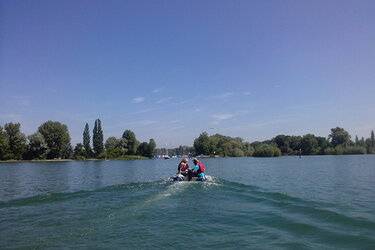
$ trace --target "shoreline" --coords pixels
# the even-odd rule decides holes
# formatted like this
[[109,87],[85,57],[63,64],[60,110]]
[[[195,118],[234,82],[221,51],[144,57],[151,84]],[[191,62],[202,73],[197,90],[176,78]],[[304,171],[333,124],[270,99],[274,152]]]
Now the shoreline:
[[[0,161],[0,163],[14,163],[33,162],[64,162],[95,161],[111,161],[132,160],[140,160],[151,159],[149,158],[126,158],[120,159],[86,159],[82,160],[70,159],[55,159],[35,160],[10,160]],[[219,158],[270,158],[291,157],[300,157],[297,155],[284,155],[286,156],[272,157],[252,157],[254,156],[246,157],[217,157],[219,156],[213,157],[206,157],[208,156],[200,157],[196,157],[201,159],[208,158],[216,159]],[[303,155],[301,156],[302,158],[306,157],[327,156],[374,156],[375,154],[350,154],[346,155]]]
[[68,162],[93,161],[106,161],[131,160],[140,160],[149,159],[147,158],[126,158],[122,159],[86,159],[82,160],[70,159],[54,159],[36,160],[10,160],[0,161],[0,163],[14,163],[33,162]]
[[[66,162],[77,161],[79,160],[69,159],[47,159],[43,160],[10,160],[0,161],[0,163],[14,163],[31,162]],[[92,159],[95,160],[97,159]]]

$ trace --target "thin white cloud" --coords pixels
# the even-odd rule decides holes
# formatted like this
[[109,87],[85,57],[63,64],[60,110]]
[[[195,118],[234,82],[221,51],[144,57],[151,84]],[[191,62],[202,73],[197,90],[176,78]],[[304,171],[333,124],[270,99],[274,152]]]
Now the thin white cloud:
[[146,126],[150,125],[155,124],[158,122],[154,120],[138,120],[140,121],[125,122],[120,126]]
[[246,96],[252,95],[251,94],[251,92],[246,91],[245,90],[242,94]]
[[293,118],[288,118],[284,119],[280,119],[271,121],[267,121],[259,123],[253,124],[252,127],[261,127],[277,124],[281,123],[285,123],[290,122],[296,120]]
[[280,119],[267,121],[256,123],[252,123],[243,125],[226,127],[225,128],[221,128],[221,131],[232,131],[235,129],[247,129],[264,127],[277,124],[284,123],[288,123],[296,120],[292,117],[290,118]]
[[173,105],[177,105],[175,106],[179,105],[182,105],[187,103],[187,101],[181,101],[183,102],[178,102]]
[[177,126],[169,128],[171,130],[180,130],[186,128],[183,126]]
[[250,111],[248,110],[239,110],[241,111],[237,111],[236,114],[241,115],[250,113]]
[[178,120],[172,120],[167,123],[180,123],[184,121],[180,119],[176,119]]
[[193,111],[198,112],[202,111],[198,108],[197,108]]
[[159,88],[155,89],[151,92],[154,93],[157,94],[155,93],[160,93],[162,90],[162,88]]
[[145,109],[131,113],[133,115],[145,113],[150,112],[156,110],[154,109]]
[[137,125],[145,126],[150,125],[157,123],[157,121],[151,120],[144,120],[137,122]]
[[214,114],[216,115],[212,115],[211,117],[217,120],[224,120],[229,119],[235,116],[232,114]]
[[139,103],[144,101],[145,100],[144,97],[137,97],[133,99],[132,102],[133,103]]
[[219,99],[225,99],[230,97],[233,96],[233,92],[228,92],[218,95],[214,96],[214,98]]
[[168,98],[164,98],[157,101],[155,102],[158,104],[164,103],[172,99],[172,97],[166,97]]

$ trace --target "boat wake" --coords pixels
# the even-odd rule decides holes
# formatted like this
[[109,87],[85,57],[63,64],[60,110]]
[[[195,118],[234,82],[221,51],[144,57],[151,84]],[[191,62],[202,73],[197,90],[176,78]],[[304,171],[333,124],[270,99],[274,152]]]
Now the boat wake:
[[[137,247],[131,241],[143,234],[153,239],[155,245],[148,246],[153,249],[158,244],[163,244],[163,235],[174,235],[176,230],[183,232],[188,231],[192,228],[209,232],[221,231],[220,237],[206,235],[206,242],[211,242],[210,247],[221,246],[230,240],[222,235],[236,235],[237,245],[246,247],[250,236],[259,244],[286,244],[285,247],[298,247],[303,248],[303,243],[308,241],[317,248],[329,244],[332,239],[342,238],[342,246],[355,247],[357,242],[361,241],[364,247],[374,245],[375,239],[373,232],[375,221],[341,211],[334,204],[304,199],[283,193],[266,190],[259,187],[207,175],[207,182],[175,182],[168,178],[155,181],[151,181],[113,185],[93,190],[83,190],[75,192],[42,194],[24,198],[0,202],[0,210],[4,216],[0,221],[4,225],[18,221],[20,229],[31,220],[40,223],[46,223],[51,220],[62,225],[68,220],[70,224],[69,228],[79,228],[75,236],[71,234],[71,230],[65,231],[65,237],[74,237],[78,239],[89,232],[124,234],[128,236],[127,246]],[[297,235],[301,241],[288,245],[287,239]],[[267,231],[267,236],[261,236],[268,241],[260,243],[255,238]],[[169,245],[169,247],[183,248],[184,245]],[[158,230],[147,230],[147,228],[158,228]],[[311,234],[319,240],[312,239]]]

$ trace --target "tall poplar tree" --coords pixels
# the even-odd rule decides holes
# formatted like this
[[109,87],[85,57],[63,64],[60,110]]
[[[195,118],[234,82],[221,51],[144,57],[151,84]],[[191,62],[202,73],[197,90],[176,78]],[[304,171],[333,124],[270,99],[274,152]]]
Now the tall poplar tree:
[[149,141],[148,148],[148,154],[147,156],[151,158],[155,156],[156,149],[156,145],[155,140],[151,138]]
[[89,127],[88,123],[86,123],[85,128],[83,134],[83,146],[85,151],[85,155],[87,159],[88,158],[92,156],[92,150],[90,144],[90,140]]
[[101,122],[98,118],[98,150],[99,154],[103,153],[104,151],[104,144],[103,131],[101,126]]
[[96,119],[93,131],[93,147],[96,158],[97,157],[102,153],[104,152],[103,136],[103,132],[101,127],[101,123],[100,119]]

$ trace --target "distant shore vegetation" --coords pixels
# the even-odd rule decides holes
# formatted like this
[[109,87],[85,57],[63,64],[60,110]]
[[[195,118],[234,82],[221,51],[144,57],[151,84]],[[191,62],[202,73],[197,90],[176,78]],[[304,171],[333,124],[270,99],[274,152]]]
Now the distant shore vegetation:
[[363,136],[360,140],[357,135],[354,141],[351,140],[351,137],[345,129],[337,127],[331,129],[331,133],[327,137],[322,137],[309,134],[302,136],[282,135],[278,135],[270,140],[250,142],[245,142],[242,138],[238,137],[234,138],[217,134],[210,136],[205,132],[195,139],[194,144],[195,154],[200,155],[210,155],[226,157],[271,157],[301,155],[341,155],[364,154],[375,154],[375,144],[374,131],[371,131],[370,138],[364,139]]
[[101,125],[101,121],[97,119],[94,125],[92,140],[91,139],[89,126],[86,122],[83,133],[82,143],[77,143],[73,149],[71,144],[71,140],[67,126],[57,121],[48,121],[39,126],[38,130],[33,134],[26,137],[20,130],[21,123],[6,123],[4,127],[0,126],[0,160],[4,161],[9,160],[32,160],[73,159],[77,160],[98,159],[145,159],[154,157],[156,146],[154,139],[150,139],[149,142],[140,142],[136,139],[136,135],[130,130],[125,130],[121,138],[110,137],[104,142],[103,131]]
[[201,133],[194,141],[193,147],[183,146],[172,149],[161,148],[157,149],[155,140],[151,138],[148,142],[139,142],[134,132],[130,130],[125,130],[120,138],[110,137],[104,142],[103,132],[101,122],[98,118],[94,124],[91,139],[89,126],[87,122],[83,130],[82,143],[78,143],[72,148],[68,127],[64,124],[56,121],[48,121],[39,126],[36,132],[28,136],[21,132],[21,124],[10,122],[0,127],[0,161],[15,160],[36,160],[69,159],[81,160],[98,159],[143,159],[152,158],[158,155],[202,156],[238,157],[273,157],[293,155],[338,155],[361,154],[375,154],[375,144],[374,131],[370,132],[370,137],[360,139],[356,136],[354,142],[346,130],[340,127],[332,128],[328,137],[323,137],[307,134],[303,136],[283,135],[278,135],[270,140],[250,142],[246,142],[240,137],[231,137],[218,134],[209,136],[206,132]]

